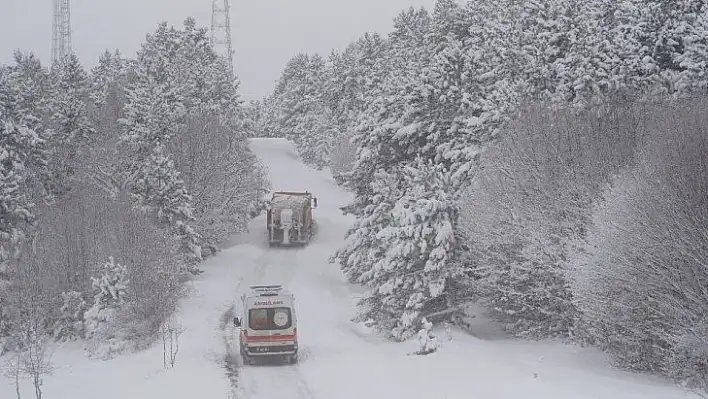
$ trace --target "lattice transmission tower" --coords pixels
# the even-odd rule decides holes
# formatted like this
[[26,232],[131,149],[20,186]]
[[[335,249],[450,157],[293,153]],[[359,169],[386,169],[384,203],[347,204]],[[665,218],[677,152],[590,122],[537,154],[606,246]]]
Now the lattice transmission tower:
[[54,7],[53,18],[53,30],[52,53],[52,63],[56,63],[72,51],[70,13],[70,0],[53,0]]
[[234,73],[233,53],[231,35],[230,12],[230,0],[212,0],[212,13],[211,36],[211,44],[217,52],[224,56],[227,61],[230,73]]

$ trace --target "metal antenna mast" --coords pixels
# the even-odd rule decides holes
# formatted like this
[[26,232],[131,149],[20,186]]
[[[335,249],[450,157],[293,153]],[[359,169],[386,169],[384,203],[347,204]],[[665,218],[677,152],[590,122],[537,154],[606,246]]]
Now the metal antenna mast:
[[231,35],[230,14],[230,0],[212,0],[212,13],[211,36],[211,44],[217,52],[219,52],[226,58],[230,72],[233,73],[233,55]]
[[54,7],[53,20],[53,30],[52,53],[52,63],[56,63],[68,54],[72,52],[71,35],[70,10],[70,0],[53,0]]

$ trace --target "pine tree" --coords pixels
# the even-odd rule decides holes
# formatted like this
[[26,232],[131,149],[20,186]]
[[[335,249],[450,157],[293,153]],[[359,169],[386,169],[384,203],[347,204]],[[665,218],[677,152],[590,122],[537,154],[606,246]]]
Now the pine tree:
[[195,220],[191,203],[192,198],[186,191],[184,184],[174,166],[174,162],[165,153],[163,146],[159,145],[154,148],[151,156],[143,165],[138,178],[133,187],[132,194],[138,204],[150,213],[154,213],[159,222],[171,226],[175,226],[176,234],[184,245],[185,252],[191,253],[194,260],[201,260],[201,237],[187,223]]
[[320,169],[329,165],[329,155],[331,146],[338,129],[328,105],[324,103],[325,71],[325,61],[317,55],[298,54],[289,61],[277,84],[273,100],[270,105],[275,106],[279,127],[284,133],[284,137],[294,142],[298,151],[304,162]]
[[380,328],[389,331],[394,339],[404,340],[414,335],[423,317],[435,317],[436,313],[448,311],[451,307],[445,292],[449,281],[461,275],[461,270],[455,262],[455,226],[457,222],[457,210],[453,196],[449,195],[451,182],[449,176],[441,165],[435,165],[417,158],[413,166],[404,166],[400,174],[403,179],[401,186],[406,188],[401,197],[397,199],[390,213],[387,225],[377,232],[377,238],[385,249],[369,271],[362,276],[373,289],[373,293],[361,302],[368,309],[358,317],[363,320],[373,319]]
[[412,8],[399,14],[394,22],[394,30],[385,46],[386,50],[384,58],[374,62],[382,64],[377,75],[372,77],[378,81],[370,86],[372,90],[363,95],[368,100],[364,105],[364,110],[358,120],[352,140],[357,145],[357,159],[347,177],[346,186],[355,193],[354,201],[343,208],[344,212],[359,217],[366,217],[366,209],[372,209],[370,200],[376,195],[372,188],[372,181],[378,171],[392,172],[396,166],[407,159],[411,159],[411,154],[406,153],[411,148],[401,148],[393,137],[403,126],[401,116],[407,113],[414,113],[415,109],[406,110],[406,98],[418,85],[416,78],[424,61],[428,59],[423,53],[427,50],[424,39],[431,19],[425,10],[416,11]]
[[[24,120],[32,123],[37,121],[23,103],[18,102],[14,95],[17,89],[11,86],[14,72],[0,69],[0,220],[0,274],[6,273],[7,261],[16,257],[23,241],[35,223],[34,206],[32,195],[32,187],[28,186],[34,172],[28,165],[44,165],[42,146],[44,142],[36,132],[24,124]],[[26,93],[25,96],[36,96],[38,93]]]
[[[100,57],[97,65],[91,70],[90,79],[91,91],[90,96],[96,107],[101,108],[112,102],[120,101],[123,89],[128,83],[129,66],[127,60],[122,57],[121,53],[117,49],[113,54],[107,50]],[[119,117],[118,112],[114,112],[115,118]]]
[[51,134],[49,143],[52,154],[52,162],[51,169],[56,186],[52,194],[59,195],[70,189],[71,180],[76,178],[76,168],[80,159],[88,144],[94,140],[96,131],[89,119],[87,105],[89,99],[90,83],[87,75],[75,54],[68,54],[59,64],[55,65],[51,75],[52,82],[52,96],[48,103],[48,108],[50,115]]
[[[121,142],[131,155],[125,161],[123,168],[125,177],[129,182],[131,193],[136,202],[162,225],[174,230],[174,236],[181,241],[184,249],[194,258],[201,259],[201,245],[192,246],[200,241],[199,235],[192,228],[187,228],[183,225],[193,220],[191,200],[175,167],[165,149],[170,140],[184,124],[187,111],[185,81],[177,79],[176,65],[170,63],[178,54],[179,33],[173,29],[168,29],[166,24],[161,24],[156,32],[150,35],[139,53],[134,83],[127,89],[127,102],[124,109],[124,118],[118,120],[122,127]],[[195,264],[191,259],[187,265],[191,267]]]
[[583,107],[595,105],[602,102],[607,97],[632,87],[623,70],[622,63],[625,58],[621,54],[622,41],[612,32],[616,2],[612,0],[591,0],[580,3],[573,2],[566,6],[569,22],[561,26],[565,29],[564,38],[567,43],[567,48],[562,56],[556,58],[552,66],[556,88],[554,101],[567,102]]
[[45,182],[50,179],[46,175],[49,154],[46,147],[49,134],[46,117],[49,112],[48,107],[51,87],[49,73],[34,55],[18,52],[14,53],[15,63],[6,69],[6,109],[11,118],[18,124],[26,127],[33,133],[21,143],[17,143],[14,150],[19,152],[24,160],[26,168],[33,173],[27,176],[33,187],[33,191],[41,191],[39,182]]
[[[33,205],[22,192],[24,166],[22,160],[16,152],[12,151],[11,146],[5,147],[3,144],[0,148],[0,206],[3,210],[1,214],[2,218],[0,225],[0,262],[4,263],[10,259],[16,257],[19,245],[26,236],[25,232],[28,223],[34,222]],[[0,117],[1,126],[0,133],[3,137],[24,135],[29,133],[26,127],[18,127],[10,118]],[[6,272],[4,264],[0,272]]]
[[[132,181],[132,191],[135,199],[156,216],[156,220],[168,227],[182,243],[190,263],[202,259],[207,249],[216,252],[215,243],[206,242],[196,227],[199,223],[198,217],[215,217],[203,202],[196,212],[189,191],[190,186],[198,189],[202,183],[193,176],[193,166],[185,160],[182,136],[186,129],[212,129],[209,134],[230,131],[229,141],[223,144],[232,152],[225,159],[232,163],[253,164],[248,173],[256,174],[255,163],[245,145],[247,125],[243,122],[246,115],[237,92],[237,80],[228,70],[224,61],[211,49],[207,29],[196,27],[194,19],[188,18],[184,23],[184,30],[178,30],[161,23],[156,32],[149,35],[139,54],[127,94],[127,101],[121,121],[122,129],[121,142],[131,156],[123,166],[127,179]],[[221,167],[230,168],[235,167],[230,164]]]
[[699,0],[642,1],[636,0],[624,0],[618,2],[612,29],[613,37],[620,43],[623,74],[630,77],[633,87],[672,94],[681,91],[704,87],[706,83],[705,68],[705,55],[708,48],[708,16],[704,2]]
[[379,232],[391,223],[391,212],[396,202],[401,196],[400,180],[397,176],[378,170],[372,180],[370,189],[374,194],[368,199],[369,203],[367,207],[357,219],[347,233],[348,245],[336,251],[329,261],[338,263],[344,274],[350,282],[368,284],[372,278],[371,272],[376,262],[384,256],[386,249],[386,243],[378,236]]

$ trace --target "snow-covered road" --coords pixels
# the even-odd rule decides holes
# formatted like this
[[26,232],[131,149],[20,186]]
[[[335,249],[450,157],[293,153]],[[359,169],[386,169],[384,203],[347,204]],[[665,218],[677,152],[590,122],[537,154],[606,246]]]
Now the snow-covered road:
[[[318,208],[313,212],[320,229],[311,244],[304,248],[269,248],[266,241],[264,215],[252,220],[250,234],[235,239],[234,244],[203,265],[205,272],[192,282],[193,293],[182,302],[176,320],[186,329],[180,339],[180,352],[174,369],[162,370],[162,345],[158,342],[146,351],[105,361],[87,359],[78,342],[57,347],[53,357],[55,372],[44,380],[45,397],[68,399],[160,399],[227,398],[262,399],[320,398],[325,399],[397,398],[564,399],[661,399],[698,398],[674,387],[662,379],[630,374],[609,368],[603,355],[596,351],[551,343],[533,343],[503,339],[483,340],[456,331],[438,352],[428,356],[407,356],[416,345],[386,342],[364,327],[350,322],[355,313],[356,288],[347,284],[337,267],[328,263],[328,258],[342,243],[344,234],[351,221],[342,215],[338,208],[349,200],[349,195],[336,185],[328,172],[311,170],[300,162],[291,144],[279,139],[255,139],[251,146],[269,168],[274,190],[308,190],[318,197]],[[284,284],[295,294],[298,308],[298,333],[301,347],[300,362],[296,365],[240,365],[233,327],[226,315],[245,288],[255,283]],[[0,378],[0,399],[15,398],[13,382]],[[32,397],[30,383],[23,381],[23,398]],[[227,370],[226,366],[235,359],[237,367]]]
[[277,139],[258,139],[251,146],[269,168],[274,190],[308,190],[318,197],[318,207],[313,213],[319,224],[318,235],[308,247],[293,249],[269,248],[265,240],[263,215],[252,222],[251,242],[231,252],[239,258],[251,258],[255,269],[241,282],[251,284],[284,284],[295,294],[299,313],[298,330],[302,353],[299,365],[243,366],[240,371],[238,398],[320,398],[327,399],[396,397],[417,398],[587,398],[677,398],[686,395],[663,382],[609,369],[602,355],[592,350],[582,350],[557,344],[538,344],[504,340],[484,341],[458,332],[438,353],[425,357],[407,355],[416,345],[385,342],[363,326],[352,323],[357,295],[355,288],[347,284],[336,266],[329,264],[327,259],[342,243],[345,232],[352,220],[342,215],[339,208],[350,200],[350,196],[336,185],[329,173],[308,168],[300,162],[291,143]]

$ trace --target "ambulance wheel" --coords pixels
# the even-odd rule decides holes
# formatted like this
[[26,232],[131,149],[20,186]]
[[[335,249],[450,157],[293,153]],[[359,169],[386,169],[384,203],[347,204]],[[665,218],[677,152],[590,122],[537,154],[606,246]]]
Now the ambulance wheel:
[[246,354],[242,354],[243,363],[246,365],[252,365],[253,363],[253,361],[252,357]]
[[288,362],[291,364],[297,364],[298,362],[298,356],[299,355],[296,354],[288,356]]

